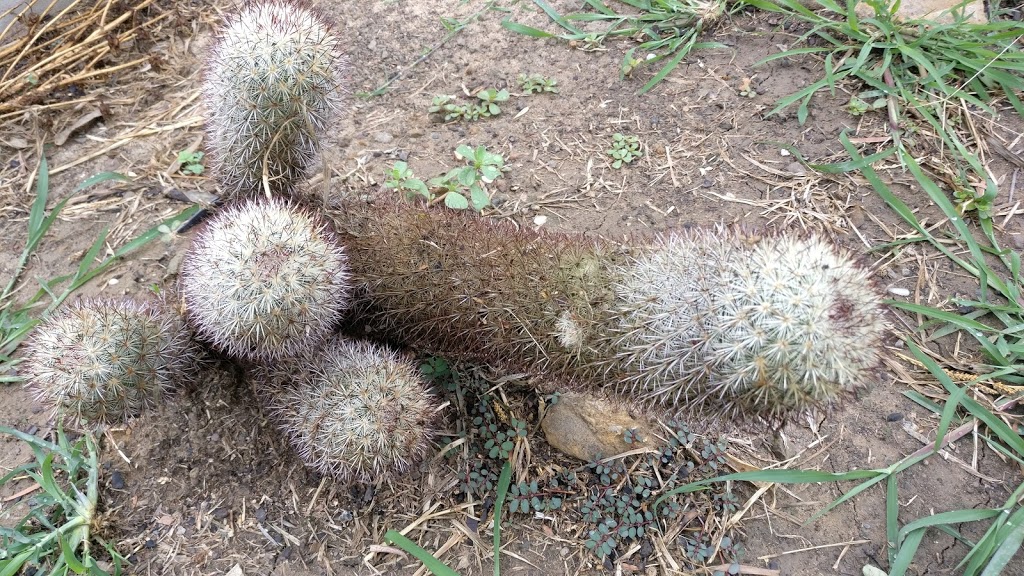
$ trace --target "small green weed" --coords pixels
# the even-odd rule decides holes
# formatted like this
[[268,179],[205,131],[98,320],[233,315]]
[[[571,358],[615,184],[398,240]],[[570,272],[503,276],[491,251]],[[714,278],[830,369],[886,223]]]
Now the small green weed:
[[478,102],[458,104],[454,95],[440,95],[433,97],[427,113],[441,116],[445,122],[458,121],[472,121],[495,116],[501,114],[501,108],[499,104],[508,101],[510,95],[508,91],[490,88],[479,91],[476,95]]
[[638,137],[634,136],[627,136],[616,132],[613,136],[611,148],[605,152],[612,158],[612,168],[618,169],[625,165],[630,164],[638,158],[642,156],[641,145]]
[[544,76],[540,74],[521,74],[517,77],[517,81],[522,91],[527,94],[546,93],[559,93],[558,84],[556,79]]
[[[739,502],[730,491],[704,494],[701,498],[661,498],[662,494],[669,493],[687,478],[712,476],[725,467],[726,442],[722,441],[713,442],[690,432],[684,423],[670,421],[667,425],[672,432],[667,445],[654,454],[644,454],[621,460],[592,462],[587,465],[585,474],[586,496],[578,508],[583,520],[592,526],[584,546],[607,564],[631,543],[642,539],[649,531],[660,530],[662,523],[686,523],[683,529],[690,568],[699,569],[716,560],[735,564],[743,550],[729,537],[712,531],[706,519],[714,517],[722,518],[735,512]],[[699,511],[686,517],[683,511]],[[662,506],[655,508],[655,501],[662,501]]]
[[881,110],[886,108],[888,102],[883,92],[878,90],[867,90],[852,96],[846,107],[846,111],[853,116],[860,116],[872,111]]
[[505,169],[503,156],[490,152],[483,146],[471,147],[467,145],[460,145],[455,152],[455,157],[468,163],[463,166],[454,168],[439,176],[430,179],[425,183],[414,175],[406,162],[398,161],[385,175],[384,187],[403,192],[408,200],[419,195],[432,204],[441,201],[449,208],[463,210],[471,207],[478,212],[490,205],[491,199],[486,186],[500,177]]
[[110,576],[96,561],[94,541],[111,557],[115,575],[120,574],[124,558],[108,543],[98,538],[95,533],[99,481],[98,453],[94,439],[87,433],[73,443],[59,426],[56,433],[56,443],[52,443],[7,427],[0,427],[0,434],[10,435],[29,444],[36,460],[17,467],[0,479],[0,487],[26,478],[38,484],[43,491],[29,500],[29,511],[11,527],[0,528],[0,575],[43,573],[55,575],[86,574],[93,576]]
[[179,172],[188,175],[202,175],[205,169],[202,163],[204,153],[200,151],[191,151],[185,150],[177,153],[177,160],[180,165]]
[[431,199],[431,195],[425,183],[420,179],[415,177],[413,172],[405,161],[397,161],[389,171],[385,175],[384,187],[390,189],[400,191],[404,191],[407,199],[420,195],[429,200]]

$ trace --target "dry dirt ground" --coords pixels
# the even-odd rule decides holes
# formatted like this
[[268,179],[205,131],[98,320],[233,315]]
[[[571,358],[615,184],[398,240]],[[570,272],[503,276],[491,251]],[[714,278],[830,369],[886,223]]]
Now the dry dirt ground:
[[[761,58],[790,45],[801,29],[764,13],[729,14],[706,35],[728,48],[697,51],[650,94],[636,95],[649,71],[621,80],[618,72],[626,42],[590,50],[513,34],[499,26],[504,17],[549,30],[552,26],[533,3],[524,1],[371,1],[316,4],[335,20],[346,41],[352,94],[327,144],[333,194],[379,188],[386,170],[399,158],[425,178],[455,165],[453,150],[460,144],[484,145],[505,157],[510,169],[494,186],[496,215],[529,226],[616,237],[731,222],[819,231],[864,254],[883,289],[906,289],[918,301],[935,305],[953,296],[975,294],[976,285],[934,255],[912,247],[897,255],[867,250],[908,231],[858,176],[807,173],[772,140],[794,146],[813,162],[845,160],[837,135],[846,129],[870,154],[872,138],[885,135],[882,116],[852,117],[843,110],[849,94],[844,87],[815,97],[807,124],[800,125],[792,113],[765,119],[774,102],[821,75],[821,62],[803,57],[754,67]],[[341,485],[307,471],[264,417],[236,369],[218,362],[158,413],[127,429],[113,430],[103,438],[103,534],[131,559],[130,574],[224,574],[236,566],[245,574],[422,574],[418,561],[383,546],[384,531],[413,526],[408,535],[464,574],[491,573],[490,530],[456,495],[455,471],[449,459],[430,460],[418,471],[375,488]],[[110,227],[112,248],[217,191],[211,178],[182,175],[174,164],[177,150],[203,149],[198,85],[217,10],[203,3],[151,5],[170,14],[160,36],[126,48],[151,57],[151,65],[116,74],[6,115],[0,141],[0,218],[0,277],[7,279],[24,244],[24,228],[41,144],[50,163],[52,200],[68,197],[79,181],[109,169],[131,176],[131,183],[93,188],[73,199],[28,270],[27,279],[53,277],[70,271],[102,228]],[[905,429],[934,434],[935,420],[901,394],[912,386],[932,390],[928,375],[900,359],[899,334],[913,328],[919,319],[892,313],[887,365],[872,385],[819,422],[792,422],[774,451],[764,436],[717,423],[745,460],[762,467],[795,455],[789,466],[830,471],[884,467],[925,446]],[[886,566],[883,483],[810,524],[803,522],[851,485],[776,486],[758,496],[732,533],[742,543],[745,574],[859,575],[864,565]],[[945,510],[998,505],[1020,481],[1021,473],[968,436],[952,449],[959,460],[932,458],[900,475],[900,523]],[[545,521],[517,515],[503,532],[503,574],[588,574],[608,571],[582,545],[586,532],[568,512]],[[190,232],[157,240],[81,290],[81,295],[147,295],[155,285],[170,285]],[[434,95],[458,95],[491,86],[514,93],[499,117],[470,123],[439,123],[426,112]],[[611,569],[617,573],[685,574],[679,543],[655,539],[655,554],[632,546]],[[22,386],[0,387],[0,424],[45,435],[54,425]],[[911,569],[912,574],[947,574],[967,550],[945,534],[930,531]],[[885,165],[881,172],[919,216],[937,222],[936,210],[897,166]],[[638,135],[645,155],[631,166],[613,170],[605,152],[615,132]],[[1020,154],[1019,120],[1011,115],[973,117],[981,129]],[[530,425],[534,467],[584,465],[548,451],[529,409],[518,407]],[[515,77],[533,72],[557,79],[558,94],[522,95]],[[1024,230],[1012,209],[1012,193],[996,207],[1005,241],[1012,244]],[[955,340],[930,344],[941,357],[966,366],[979,359]],[[14,467],[29,453],[5,437],[0,440],[0,468]],[[1018,167],[995,156],[988,166],[1007,191]],[[94,108],[103,114],[57,146],[53,138]],[[442,19],[467,20],[474,20],[445,43]],[[384,95],[359,97],[400,72]],[[919,154],[937,159],[937,149],[922,135]],[[754,495],[756,486],[736,485],[741,503]],[[576,8],[573,1],[551,1],[562,12]],[[1006,573],[1024,574],[1023,558]],[[967,537],[981,536],[975,527],[964,526]],[[739,95],[748,82],[756,97]]]

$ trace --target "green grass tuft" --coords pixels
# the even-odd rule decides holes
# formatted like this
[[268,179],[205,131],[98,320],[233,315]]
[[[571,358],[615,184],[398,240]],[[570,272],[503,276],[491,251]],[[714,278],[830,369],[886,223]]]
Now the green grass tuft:
[[109,576],[96,560],[94,542],[99,544],[112,559],[115,575],[120,573],[124,558],[108,543],[97,537],[94,532],[98,499],[99,471],[97,446],[91,435],[87,434],[72,442],[59,426],[56,433],[56,444],[7,427],[0,427],[0,433],[12,436],[29,444],[35,457],[34,461],[18,466],[0,479],[0,487],[27,478],[37,484],[43,490],[29,501],[29,511],[11,527],[0,528],[0,576],[34,572],[65,576],[72,573],[94,576]]

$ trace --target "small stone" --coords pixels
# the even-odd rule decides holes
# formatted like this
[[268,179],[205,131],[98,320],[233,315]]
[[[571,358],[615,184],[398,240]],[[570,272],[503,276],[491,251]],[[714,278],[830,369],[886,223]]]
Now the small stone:
[[383,131],[374,134],[373,138],[377,142],[385,144],[390,143],[394,138],[390,133]]
[[256,520],[261,523],[265,521],[267,516],[267,512],[264,507],[258,507],[255,513]]
[[886,417],[887,422],[898,422],[904,419],[904,414],[897,412],[893,412]]
[[798,162],[792,162],[786,166],[786,170],[790,173],[801,177],[806,175],[806,171],[803,165]]
[[125,482],[123,476],[119,471],[115,470],[111,476],[111,487],[116,490],[121,490],[125,488]]
[[[655,437],[650,426],[633,418],[626,410],[606,400],[580,394],[562,394],[556,403],[548,407],[541,425],[548,443],[556,449],[566,454],[588,462],[599,458],[612,456],[634,449],[648,446]],[[627,431],[631,441],[627,442]]]
[[225,507],[218,507],[212,512],[212,516],[217,520],[223,520],[229,515],[229,510]]
[[1024,234],[1012,234],[1011,237],[1013,245],[1017,249],[1024,249]]
[[147,539],[144,543],[144,547],[148,549],[152,549],[156,547],[156,542],[152,539]]

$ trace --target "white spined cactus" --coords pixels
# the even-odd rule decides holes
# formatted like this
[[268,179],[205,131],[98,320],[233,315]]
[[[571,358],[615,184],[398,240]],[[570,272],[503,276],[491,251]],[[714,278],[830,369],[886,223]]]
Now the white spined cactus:
[[183,262],[180,284],[189,319],[200,337],[232,357],[255,361],[268,361],[300,354],[321,345],[330,335],[348,302],[349,287],[346,256],[326,221],[306,210],[279,199],[254,199],[230,206],[218,212],[197,235]]
[[102,425],[122,423],[158,406],[165,395],[188,376],[197,365],[198,349],[181,319],[158,303],[129,300],[86,299],[73,304],[64,305],[35,329],[27,344],[25,362],[21,370],[37,399],[54,410],[56,415]]
[[214,154],[216,170],[227,197],[251,196],[262,189],[269,194],[290,192],[305,175],[320,151],[322,137],[342,98],[341,77],[345,62],[340,52],[340,40],[326,20],[309,7],[288,0],[267,0],[249,4],[227,22],[210,54],[203,90],[207,109],[208,144]]
[[670,236],[642,251],[619,270],[616,291],[620,321],[615,330],[619,335],[612,346],[618,371],[626,376],[620,386],[631,390],[634,395],[684,409],[689,404],[706,403],[732,413],[778,421],[817,406],[827,406],[870,379],[869,372],[879,361],[880,341],[884,328],[883,304],[868,271],[853,255],[816,235],[754,235],[733,231]]
[[328,343],[295,380],[291,386],[279,386],[270,393],[269,410],[304,462],[312,468],[343,481],[379,482],[406,471],[425,457],[435,434],[436,401],[426,388],[416,367],[399,359],[393,352],[364,342],[346,340],[339,337]]

